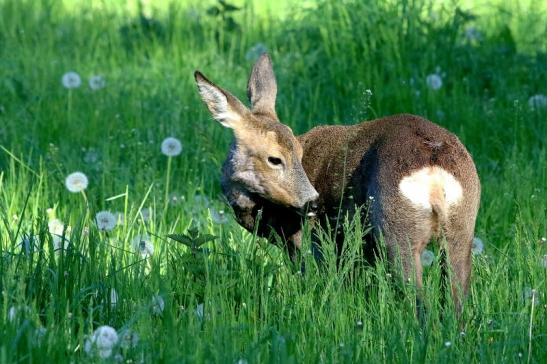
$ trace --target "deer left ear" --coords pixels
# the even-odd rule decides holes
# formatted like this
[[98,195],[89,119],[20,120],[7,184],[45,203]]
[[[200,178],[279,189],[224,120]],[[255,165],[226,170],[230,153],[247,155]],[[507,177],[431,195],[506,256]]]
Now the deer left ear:
[[214,118],[224,126],[230,128],[235,129],[241,126],[245,114],[250,111],[233,95],[217,86],[206,78],[201,72],[195,71],[194,75],[199,92],[202,99],[205,103]]
[[257,113],[265,113],[271,115],[277,119],[275,108],[277,89],[277,85],[271,60],[267,53],[263,53],[254,65],[248,82],[247,93],[252,106],[251,111]]

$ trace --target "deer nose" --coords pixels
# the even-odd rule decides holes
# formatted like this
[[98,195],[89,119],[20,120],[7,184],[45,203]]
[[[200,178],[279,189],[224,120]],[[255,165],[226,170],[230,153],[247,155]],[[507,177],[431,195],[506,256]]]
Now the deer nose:
[[307,207],[307,211],[306,216],[311,217],[315,217],[317,214],[318,208],[318,204],[317,199],[314,200],[308,203]]
[[309,194],[304,198],[300,207],[301,210],[306,211],[308,212],[308,216],[315,216],[315,211],[317,211],[318,207],[317,198],[318,200],[319,195],[315,189],[313,189],[312,193]]

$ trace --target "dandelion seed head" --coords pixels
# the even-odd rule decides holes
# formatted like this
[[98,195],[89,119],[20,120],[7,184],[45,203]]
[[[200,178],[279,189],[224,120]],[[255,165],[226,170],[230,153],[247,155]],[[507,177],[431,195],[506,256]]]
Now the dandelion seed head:
[[7,318],[9,322],[15,322],[15,321],[17,317],[18,311],[16,307],[12,306],[13,307],[10,307],[7,314]]
[[530,287],[525,287],[522,292],[522,296],[525,302],[526,301],[533,302],[534,306],[539,305],[540,303],[539,295],[537,290]]
[[179,139],[173,137],[169,137],[165,139],[164,139],[161,145],[161,152],[165,155],[169,157],[174,157],[179,155],[182,151],[182,145]]
[[135,348],[138,344],[140,339],[138,334],[131,330],[127,329],[122,332],[120,336],[120,346],[124,349],[128,349]]
[[116,225],[117,221],[116,216],[109,211],[101,211],[96,214],[95,220],[99,230],[108,232],[114,229]]
[[445,341],[444,346],[448,348],[452,346],[452,345],[451,341]]
[[158,295],[156,295],[152,297],[152,303],[151,307],[152,313],[156,315],[160,315],[163,313],[165,306],[165,302],[162,296]]
[[45,337],[47,333],[47,329],[43,327],[37,327],[34,332],[34,340],[37,345],[40,345]]
[[169,203],[173,205],[176,205],[182,202],[184,198],[177,192],[173,192],[169,194]]
[[70,89],[72,89],[77,88],[81,86],[81,78],[79,74],[73,71],[69,71],[62,76],[62,84],[65,88]]
[[480,255],[483,253],[484,249],[484,245],[482,241],[479,237],[474,237],[472,241],[472,254],[475,255]]
[[442,83],[442,79],[438,74],[434,73],[433,74],[429,74],[426,78],[426,83],[428,87],[432,90],[438,90],[442,87],[443,81]]
[[133,238],[132,242],[132,246],[134,250],[140,254],[142,258],[146,258],[152,256],[154,252],[154,247],[152,243],[151,238],[147,235],[138,235]]
[[52,238],[53,247],[55,252],[59,252],[61,250],[65,250],[67,249],[69,244],[69,240],[65,237],[64,239],[61,235],[51,234]]
[[68,175],[65,180],[65,185],[68,190],[73,193],[78,193],[84,190],[88,187],[88,179],[86,175],[84,173],[80,172],[75,172]]
[[93,148],[91,148],[86,151],[86,152],[83,159],[85,163],[90,164],[94,164],[98,161],[99,157],[99,155],[97,151]]
[[224,224],[228,222],[228,219],[224,211],[225,210],[217,210],[213,208],[214,209],[210,209],[211,217],[213,222],[219,224]]
[[476,27],[471,26],[467,28],[466,28],[464,33],[467,40],[471,42],[478,41],[482,38],[482,34],[481,33]]
[[94,75],[90,77],[89,81],[89,85],[90,89],[94,91],[99,90],[105,87],[106,86],[106,82],[103,76],[99,75]]
[[433,252],[427,249],[426,249],[422,252],[421,257],[421,262],[422,266],[426,267],[431,266],[435,259],[435,256]]
[[61,235],[62,235],[65,230],[65,226],[63,222],[61,220],[57,219],[53,219],[48,222],[48,230],[50,234]]
[[196,306],[195,314],[201,321],[204,317],[204,305],[205,304],[201,303]]
[[547,107],[547,96],[546,96],[542,94],[538,94],[531,96],[528,101],[528,105],[530,109],[534,110],[538,110],[543,109]]
[[105,325],[100,327],[96,329],[91,337],[87,339],[84,345],[84,351],[91,355],[96,353],[100,357],[104,359],[110,357],[112,353],[113,349],[117,344],[119,339],[116,331],[114,328]]

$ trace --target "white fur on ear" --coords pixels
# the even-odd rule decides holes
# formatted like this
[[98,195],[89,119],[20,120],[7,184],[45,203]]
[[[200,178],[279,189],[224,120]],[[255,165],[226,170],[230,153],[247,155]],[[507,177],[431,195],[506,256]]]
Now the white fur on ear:
[[206,82],[197,82],[198,89],[201,96],[211,112],[213,117],[223,125],[227,127],[233,128],[235,123],[236,123],[242,118],[238,113],[233,111],[228,102],[226,95],[216,87]]

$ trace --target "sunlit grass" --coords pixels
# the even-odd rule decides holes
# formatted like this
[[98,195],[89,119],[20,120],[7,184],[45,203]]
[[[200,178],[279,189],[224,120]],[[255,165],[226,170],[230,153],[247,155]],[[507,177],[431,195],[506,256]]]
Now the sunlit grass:
[[[151,2],[152,11],[146,21],[139,17],[137,2],[23,1],[0,0],[0,362],[84,362],[104,360],[130,362],[408,362],[542,362],[547,355],[545,240],[547,167],[545,147],[547,107],[530,105],[531,96],[546,95],[545,6],[542,2],[496,2],[485,5],[462,4],[476,19],[457,13],[451,2],[359,2],[233,1],[246,9],[233,13],[237,28],[205,13],[216,1]],[[425,322],[415,320],[416,296],[412,282],[404,287],[395,283],[383,262],[371,267],[359,262],[361,222],[346,220],[347,248],[342,265],[337,268],[331,236],[324,233],[325,265],[319,268],[314,260],[307,231],[303,252],[304,274],[280,250],[244,231],[233,219],[219,192],[220,168],[230,144],[230,133],[210,119],[196,92],[192,75],[195,68],[243,99],[249,70],[259,49],[271,52],[279,85],[278,116],[299,134],[321,123],[351,123],[399,112],[420,113],[457,134],[474,156],[482,183],[482,201],[476,232],[485,249],[474,257],[472,287],[461,322],[456,322],[441,289],[438,246],[429,246],[434,258],[425,270]],[[66,188],[66,177],[79,170],[89,179],[85,189],[72,193]],[[162,154],[162,142],[170,136],[182,141],[182,153]],[[65,89],[62,77],[71,70],[82,78],[79,87]],[[119,339],[110,352],[97,338],[103,332],[107,345],[113,333],[102,326],[115,328]],[[89,87],[91,77],[102,76],[105,87]],[[168,234],[184,234],[183,243],[168,238]],[[111,212],[98,222],[98,212]],[[439,78],[428,83],[428,74]]]

